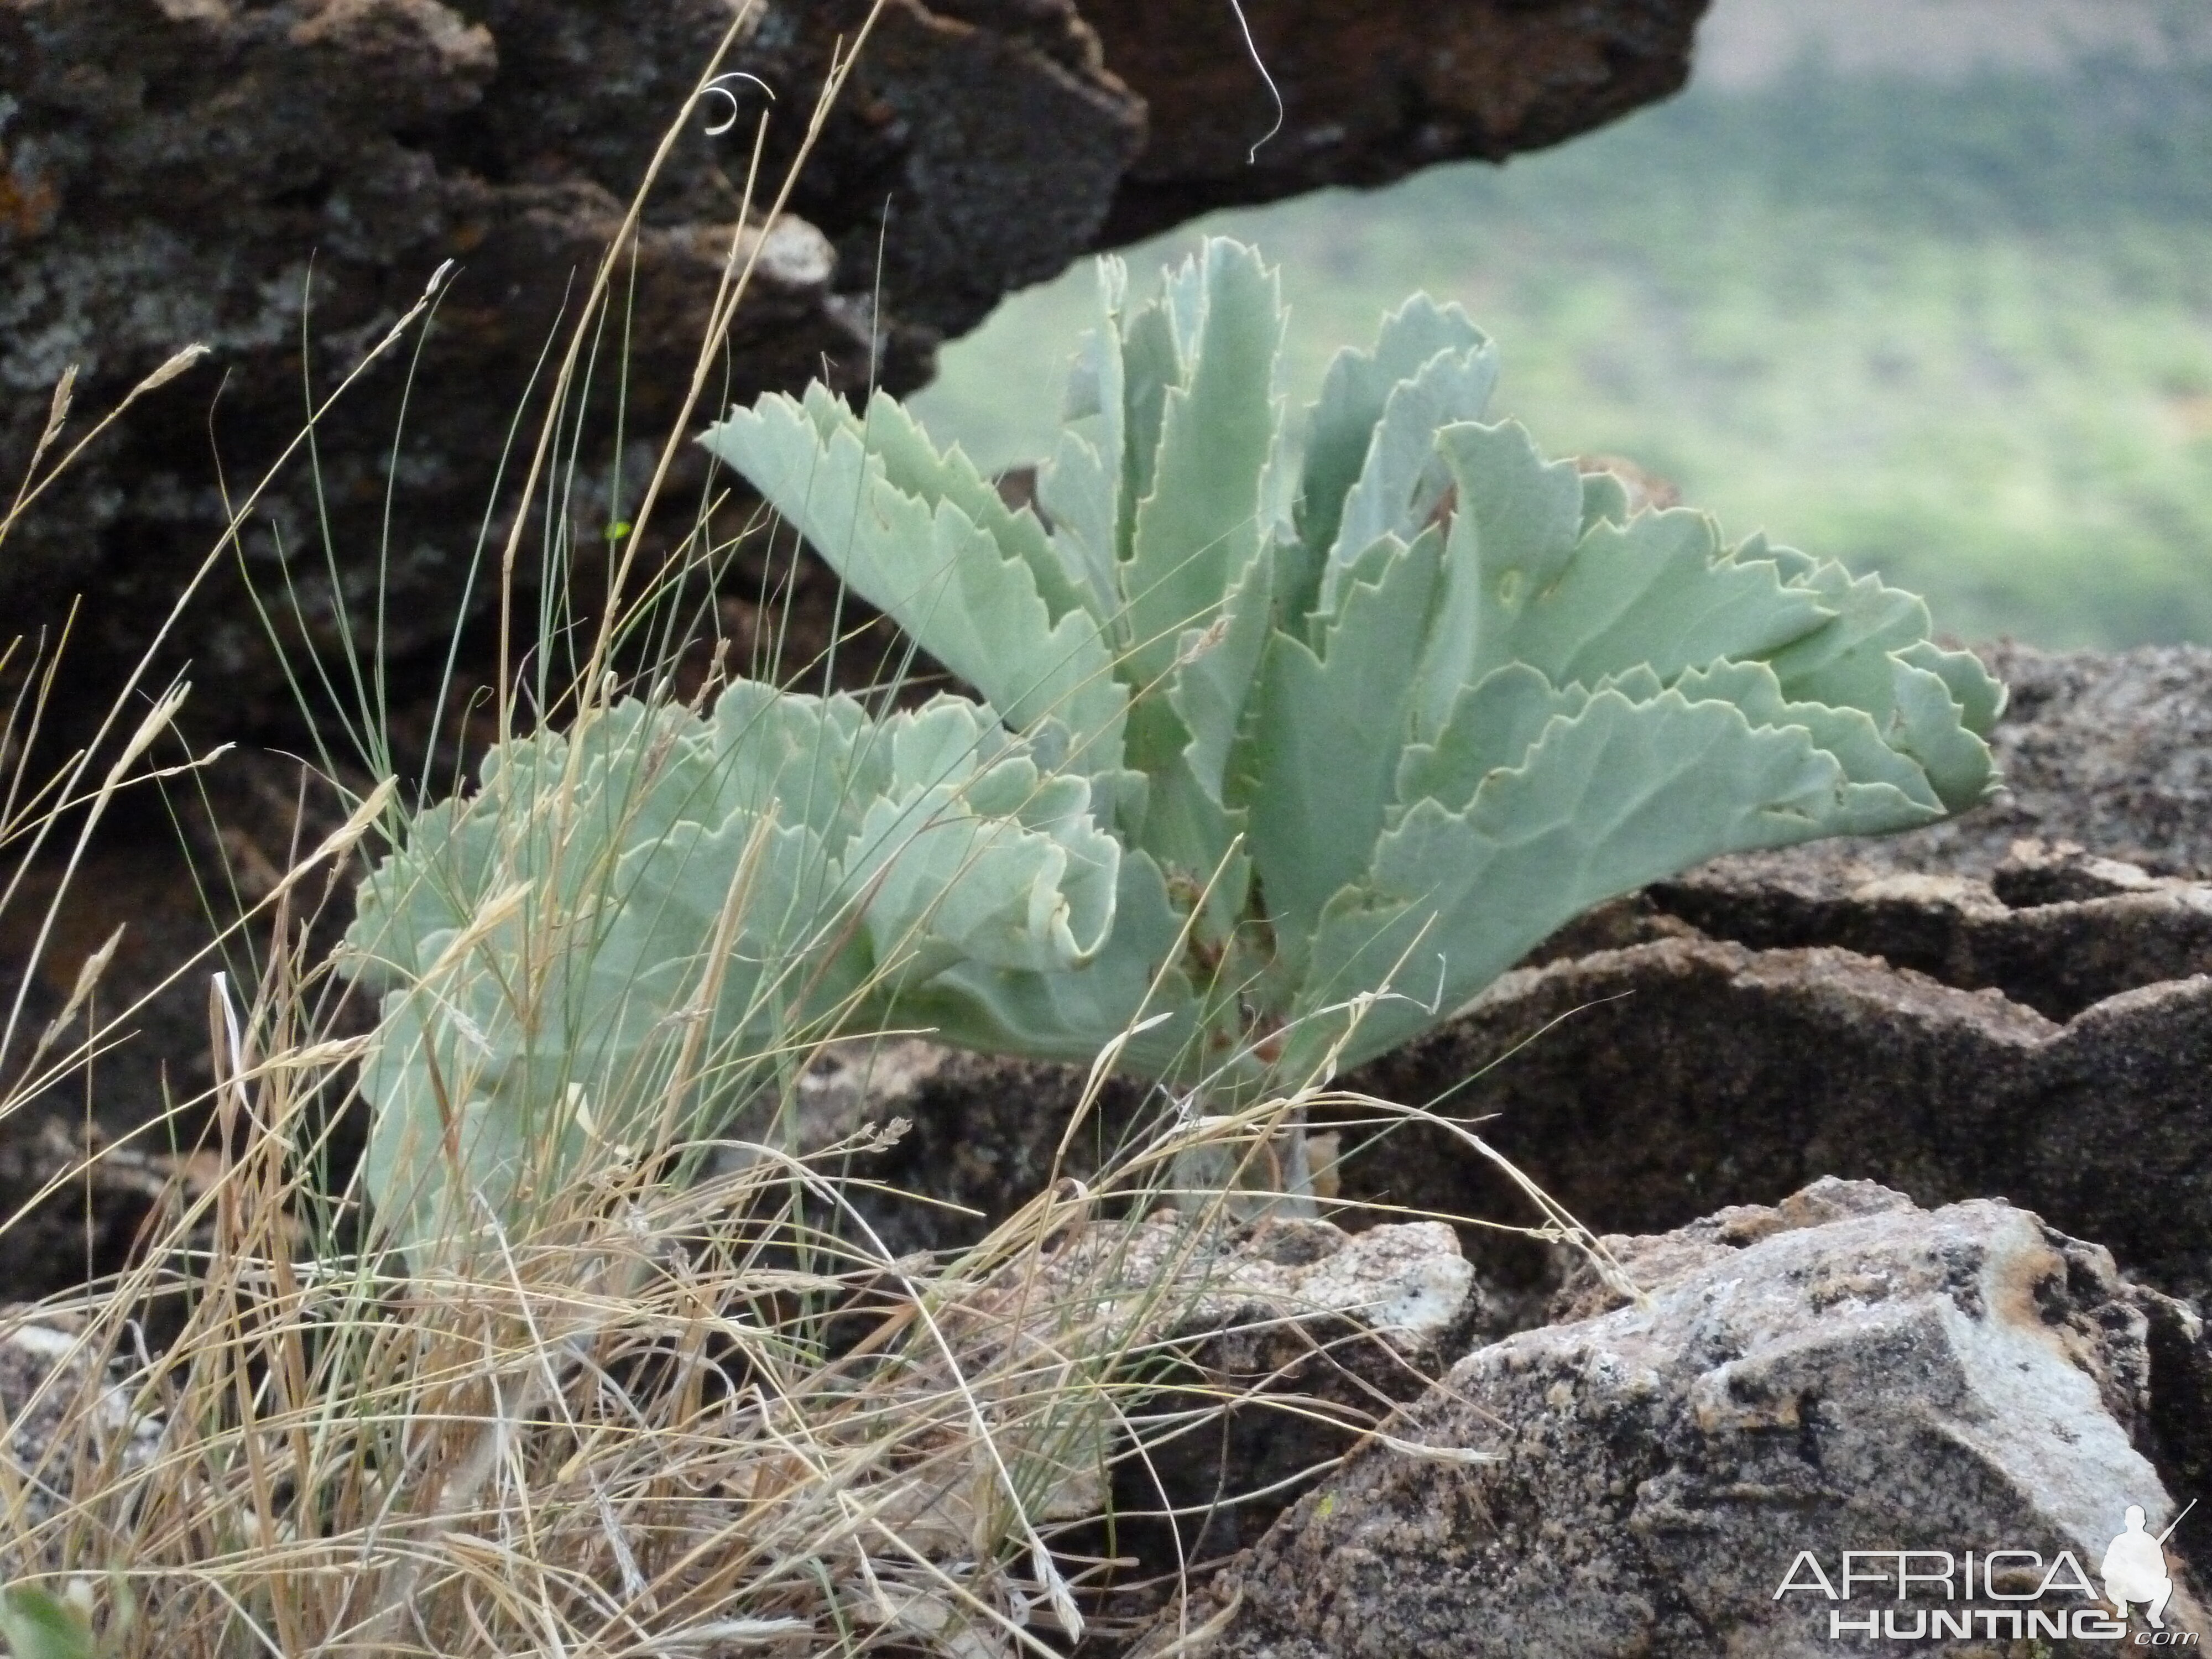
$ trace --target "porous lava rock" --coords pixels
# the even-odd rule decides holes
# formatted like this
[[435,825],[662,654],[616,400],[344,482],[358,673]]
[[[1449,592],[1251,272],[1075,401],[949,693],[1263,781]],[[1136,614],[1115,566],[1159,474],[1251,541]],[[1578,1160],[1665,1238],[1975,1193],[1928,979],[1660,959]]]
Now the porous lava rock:
[[[1402,1655],[1784,1659],[1835,1650],[1832,1619],[1877,1620],[1873,1650],[1976,1656],[2032,1650],[2031,1608],[2089,1640],[2120,1640],[2094,1598],[2107,1545],[2138,1504],[2156,1534],[2180,1508],[2160,1465],[2160,1395],[2185,1388],[2154,1358],[2144,1295],[2119,1279],[2108,1255],[2001,1201],[1974,1200],[1929,1211],[1872,1184],[1824,1181],[1772,1207],[1727,1209],[1668,1237],[1607,1240],[1613,1262],[1577,1286],[1563,1320],[1480,1349],[1291,1510],[1176,1621],[1211,1633],[1194,1649],[1218,1659],[1395,1659]],[[2183,1557],[2169,1546],[2167,1630],[2205,1632]],[[1912,1570],[1950,1576],[1899,1583],[1895,1552],[1912,1552]],[[1969,1589],[1963,1556],[2021,1551],[1983,1564]],[[1844,1552],[1863,1576],[1844,1600]]]
[[[1680,88],[1705,0],[1243,0],[1240,7],[1164,0],[1079,0],[1083,15],[1102,40],[1108,64],[1148,101],[1148,143],[1118,188],[1103,235],[1111,242],[1147,235],[1211,208],[1268,200],[1326,185],[1375,185],[1435,161],[1472,156],[1494,161],[1559,142]],[[1269,80],[1282,97],[1280,128]]]
[[1273,1218],[1225,1235],[1163,1212],[1133,1226],[1101,1224],[1065,1249],[1054,1270],[1093,1284],[1102,1264],[1135,1296],[1175,1311],[1155,1340],[1154,1389],[1133,1409],[1159,1433],[1141,1458],[1127,1458],[1115,1471],[1115,1551],[1164,1571],[1177,1559],[1213,1560],[1257,1540],[1293,1498],[1400,1407],[1418,1398],[1472,1342],[1486,1317],[1480,1291],[1450,1227],[1434,1222],[1384,1223],[1352,1234],[1322,1220]]
[[[756,260],[751,289],[713,368],[710,402],[824,377],[845,390],[920,385],[940,336],[972,327],[1006,291],[1051,276],[1084,252],[1207,207],[1556,142],[1680,85],[1703,0],[1470,0],[1352,8],[1321,0],[1249,0],[1244,10],[1289,101],[1289,123],[1252,165],[1238,160],[1272,118],[1246,95],[1261,84],[1227,6],[1188,0],[0,0],[0,465],[25,465],[64,368],[79,365],[75,431],[187,341],[213,348],[205,363],[135,407],[10,532],[0,593],[7,629],[57,625],[77,597],[72,680],[106,690],[137,656],[251,485],[448,258],[455,273],[417,360],[403,351],[355,386],[265,494],[173,641],[163,671],[190,662],[206,687],[191,717],[203,738],[283,732],[297,720],[276,651],[235,567],[241,567],[293,647],[381,648],[394,703],[436,684],[447,641],[495,588],[477,550],[500,550],[517,502],[495,489],[514,426],[526,447],[544,408],[545,363],[686,93],[734,21],[733,81],[674,137],[579,404],[599,416],[558,475],[579,592],[595,591],[607,532],[635,500],[689,386],[712,299],[730,259]],[[772,197],[834,60],[860,54],[781,222],[739,226],[757,118],[773,109],[757,199]],[[82,726],[76,703],[51,711],[49,730]],[[691,456],[676,480],[685,497],[704,465]]]

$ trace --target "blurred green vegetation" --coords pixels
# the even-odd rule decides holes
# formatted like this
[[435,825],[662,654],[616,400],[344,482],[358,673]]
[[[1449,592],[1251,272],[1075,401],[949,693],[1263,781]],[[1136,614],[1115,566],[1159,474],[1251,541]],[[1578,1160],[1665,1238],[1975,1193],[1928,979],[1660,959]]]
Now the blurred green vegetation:
[[[1947,633],[2067,646],[2212,639],[2212,69],[2087,62],[2061,79],[1987,76],[1955,82],[1826,77],[1809,69],[1755,92],[1700,88],[1562,148],[1497,167],[1455,165],[1372,194],[1335,193],[1215,218],[1128,253],[1139,287],[1204,232],[1237,234],[1280,262],[1293,310],[1289,396],[1306,402],[1337,345],[1370,341],[1380,311],[1417,288],[1459,301],[1502,343],[1505,369],[1498,409],[1526,421],[1547,451],[1619,453],[1670,479],[1734,534],[1757,529],[1925,592]],[[980,331],[945,349],[942,378],[916,401],[931,428],[997,467],[1040,457],[1055,416],[1063,362],[1084,325],[1093,277],[1087,265],[1006,301]]]

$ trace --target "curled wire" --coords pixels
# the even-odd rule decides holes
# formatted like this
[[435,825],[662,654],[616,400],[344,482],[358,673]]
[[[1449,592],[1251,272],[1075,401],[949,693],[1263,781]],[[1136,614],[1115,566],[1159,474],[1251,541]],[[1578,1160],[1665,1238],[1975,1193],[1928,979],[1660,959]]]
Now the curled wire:
[[718,125],[708,126],[705,131],[707,136],[714,137],[727,133],[734,127],[742,112],[738,96],[724,83],[734,81],[748,82],[758,88],[773,102],[775,98],[774,91],[763,78],[746,71],[734,70],[715,76],[702,88],[702,94],[720,96],[729,104],[729,116]]
[[1276,112],[1274,124],[1251,147],[1248,154],[1248,165],[1255,165],[1259,149],[1278,135],[1284,126],[1286,116],[1285,105],[1279,88],[1267,68],[1259,51],[1241,0],[1230,0],[1230,4],[1242,33],[1247,52],[1273,100]]

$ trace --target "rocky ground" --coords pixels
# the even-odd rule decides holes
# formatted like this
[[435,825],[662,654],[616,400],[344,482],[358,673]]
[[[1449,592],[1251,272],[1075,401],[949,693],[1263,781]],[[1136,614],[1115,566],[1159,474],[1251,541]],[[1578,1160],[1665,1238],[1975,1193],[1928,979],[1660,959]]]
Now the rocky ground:
[[[2203,1319],[2212,1270],[2212,651],[2181,647],[2102,657],[1995,650],[2014,699],[1996,735],[2008,787],[1990,806],[1924,833],[1711,865],[1586,917],[1426,1040],[1346,1081],[1387,1100],[1431,1103],[1458,1127],[1340,1132],[1340,1219],[1351,1229],[1409,1208],[1468,1218],[1386,1264],[1367,1303],[1403,1301],[1407,1285],[1461,1285],[1464,1297],[1426,1324],[1419,1364],[1387,1342],[1367,1368],[1277,1353],[1220,1357],[1252,1374],[1346,1388],[1363,1406],[1410,1401],[1389,1441],[1254,1414],[1173,1480],[1189,1492],[1265,1486],[1318,1457],[1355,1454],[1318,1486],[1220,1512],[1203,1542],[1232,1556],[1222,1576],[1154,1634],[1166,1646],[1200,1631],[1219,1653],[1303,1658],[1403,1653],[1791,1656],[1825,1650],[1827,1605],[1772,1598],[1788,1550],[2012,1548],[2090,1561],[2132,1503],[2166,1522],[2212,1485],[2212,1352]],[[804,1109],[817,1138],[902,1116],[913,1127],[866,1174],[971,1211],[884,1200],[872,1219],[896,1250],[956,1243],[1039,1189],[1083,1079],[1066,1068],[997,1061],[908,1040],[812,1073]],[[52,1289],[125,1258],[161,1173],[139,1158],[38,1206],[10,1239],[14,1295]],[[0,1156],[0,1204],[12,1212],[74,1153],[74,1114],[17,1121]],[[1541,1219],[1473,1135],[1601,1233],[1613,1267],[1520,1231]],[[2175,1629],[2202,1628],[2197,1593],[2212,1533],[2201,1507],[2170,1538]],[[193,1053],[205,1006],[149,1018],[146,1052]],[[1139,1121],[1142,1092],[1113,1084],[1092,1120],[1104,1139]],[[2033,1645],[1911,1644],[1895,1650],[2027,1654]],[[1340,1285],[1330,1307],[1373,1312]]]
[[[1753,1545],[1802,1534],[1793,1549],[1954,1547],[2019,1536],[2022,1548],[2099,1553],[2130,1502],[2179,1510],[2212,1485],[2212,1354],[2203,1318],[2212,1273],[2212,650],[2159,647],[2106,658],[2001,647],[1990,653],[2014,694],[1996,737],[2008,787],[1990,805],[1917,835],[1717,862],[1587,917],[1430,1037],[1346,1081],[1386,1100],[1431,1103],[1462,1127],[1345,1136],[1342,1198],[1468,1218],[1460,1239],[1479,1279],[1466,1356],[1410,1413],[1425,1443],[1497,1451],[1501,1465],[1424,1462],[1373,1447],[1300,1501],[1176,1628],[1221,1627],[1217,1651],[1285,1659],[1407,1652],[1780,1656],[1824,1650],[1826,1621],[1771,1601],[1784,1569]],[[1079,1077],[906,1043],[813,1079],[822,1133],[895,1115],[915,1121],[892,1179],[994,1211],[1039,1182]],[[1620,1275],[1595,1277],[1580,1252],[1481,1224],[1541,1218],[1463,1130],[1469,1128],[1608,1240]],[[883,1218],[908,1243],[949,1243],[945,1212],[914,1207]],[[2173,1534],[2174,1559],[2212,1562],[2212,1529],[2199,1507]],[[1143,1109],[1128,1089],[1104,1101],[1106,1132]],[[1897,1650],[1983,1655],[2037,1650],[1967,1644]]]
[[[1155,1655],[1602,1654],[1762,1659],[1829,1650],[1828,1614],[1900,1609],[1774,1595],[1800,1552],[2014,1550],[2094,1565],[2132,1503],[2160,1529],[2212,1478],[2212,650],[2054,655],[2005,645],[1990,653],[2014,696],[1996,738],[2008,789],[1988,807],[1917,835],[1719,862],[1613,904],[1569,929],[1429,1038],[1345,1081],[1453,1121],[1383,1133],[1339,1123],[1336,1227],[1251,1242],[1253,1295],[1301,1297],[1378,1338],[1356,1358],[1216,1349],[1220,1366],[1406,1409],[1387,1436],[1245,1418],[1217,1454],[1163,1476],[1190,1493],[1350,1454],[1321,1482],[1222,1513],[1200,1541],[1228,1563],[1149,1638]],[[353,0],[273,7],[124,0],[0,0],[0,380],[14,390],[0,451],[26,454],[63,363],[83,361],[85,406],[113,396],[186,337],[210,339],[228,382],[216,438],[249,462],[297,426],[301,381],[324,386],[382,331],[442,258],[464,262],[394,455],[395,379],[325,431],[324,490],[285,483],[244,563],[303,592],[300,636],[325,648],[362,627],[382,546],[404,710],[452,626],[507,416],[573,272],[598,255],[668,106],[728,12],[705,0],[637,18],[598,0]],[[741,394],[815,373],[914,385],[939,337],[1078,253],[1213,206],[1551,142],[1677,84],[1700,0],[1486,0],[1461,6],[1251,4],[1291,116],[1255,166],[1245,155],[1273,113],[1232,45],[1115,0],[895,0],[794,215],[761,242],[763,282],[739,319],[731,384]],[[128,923],[103,999],[150,998],[91,1076],[0,1127],[0,1214],[12,1215],[0,1301],[57,1291],[127,1261],[173,1167],[150,1146],[48,1191],[93,1136],[124,1134],[207,1085],[207,963],[155,988],[207,932],[200,878],[226,859],[249,898],[336,810],[282,755],[283,676],[239,586],[193,619],[204,737],[258,737],[173,823],[150,803],[91,848],[43,978],[21,989],[32,1030],[62,1006],[82,958]],[[87,594],[71,683],[91,684],[135,653],[222,516],[202,427],[177,418],[189,380],[97,453],[0,563],[0,614],[35,625]],[[1082,1079],[906,1042],[820,1067],[805,1104],[817,1134],[900,1115],[914,1127],[867,1174],[996,1217],[1037,1190]],[[730,149],[690,133],[648,214],[629,354],[646,422],[688,376],[700,310],[738,228]],[[805,84],[859,11],[771,5],[732,61],[783,85]],[[2199,1506],[2169,1539],[2174,1627],[2201,1632],[2212,1508]],[[873,1219],[896,1249],[955,1243],[977,1224],[948,1206],[884,1201]],[[2039,1652],[2036,1631],[1914,1638],[1890,1626],[1860,1647],[1972,1655]],[[1607,1238],[1595,1254],[1522,1231],[1540,1219],[1494,1152]],[[38,866],[0,931],[0,965],[25,960],[53,871]],[[1147,1109],[1139,1090],[1113,1085],[1093,1121],[1109,1137]],[[2023,1555],[1981,1581],[1983,1609],[2019,1607]],[[1407,1208],[1466,1218],[1460,1228],[1365,1229]],[[721,602],[757,618],[760,594],[735,583]],[[386,472],[407,485],[387,538]],[[603,507],[610,474],[576,481]]]
[[[1832,1650],[1832,1618],[1877,1620],[1882,1638],[1854,1648],[1968,1656],[2044,1651],[2022,1612],[2040,1611],[2042,1634],[2117,1643],[2129,1632],[2081,1592],[2038,1594],[2063,1557],[2093,1576],[2131,1504],[2162,1530],[2203,1452],[2212,1373],[2196,1314],[2117,1273],[2110,1256],[1999,1200],[1974,1200],[1926,1211],[1884,1187],[1824,1179],[1771,1206],[1735,1206],[1660,1237],[1609,1239],[1609,1271],[1579,1273],[1543,1325],[1472,1352],[1392,1424],[1400,1444],[1369,1440],[1161,1627],[1161,1650],[1188,1630],[1214,1628],[1204,1650],[1225,1659],[1390,1659],[1410,1653],[1498,1656],[1791,1656]],[[2206,1615],[2185,1578],[2163,1611],[2170,1630],[2202,1634]],[[1960,1558],[1976,1546],[1993,1554],[1978,1579]],[[1859,1551],[1860,1583],[1843,1580],[1844,1552]],[[1913,1552],[1910,1585],[1885,1552]],[[1966,1631],[1933,1624],[1938,1608]]]

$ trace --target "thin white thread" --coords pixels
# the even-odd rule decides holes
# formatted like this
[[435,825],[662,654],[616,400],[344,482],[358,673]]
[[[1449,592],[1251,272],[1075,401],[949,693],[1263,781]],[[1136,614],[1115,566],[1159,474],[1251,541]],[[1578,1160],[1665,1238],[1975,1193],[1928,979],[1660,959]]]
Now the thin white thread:
[[1258,150],[1281,131],[1286,115],[1285,106],[1280,91],[1261,58],[1241,1],[1228,0],[1236,18],[1250,58],[1274,100],[1277,117],[1272,127],[1254,143],[1248,154],[1248,165],[1255,165]]
[[772,88],[759,76],[745,71],[731,71],[713,78],[702,89],[702,94],[721,96],[730,106],[730,115],[720,125],[706,127],[706,136],[720,136],[733,130],[741,112],[741,106],[736,96],[723,82],[737,80],[747,81],[757,87],[773,101],[775,97]]

